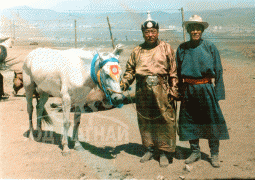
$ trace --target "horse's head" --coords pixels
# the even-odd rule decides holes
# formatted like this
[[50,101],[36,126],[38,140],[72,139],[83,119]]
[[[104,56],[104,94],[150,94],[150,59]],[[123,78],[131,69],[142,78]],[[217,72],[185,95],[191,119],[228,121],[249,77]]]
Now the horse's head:
[[120,86],[120,79],[122,71],[118,61],[119,55],[122,51],[122,46],[118,45],[117,45],[113,52],[106,55],[100,54],[99,55],[99,66],[100,70],[98,72],[97,77],[99,84],[104,91],[109,102],[110,101],[111,101],[113,105],[117,107],[121,105],[123,101],[123,97],[122,92]]
[[124,48],[123,50],[124,46],[125,45],[119,44],[118,43],[115,47],[115,48],[111,54],[113,54],[115,56],[120,57],[118,56],[122,53],[120,52],[123,52]]

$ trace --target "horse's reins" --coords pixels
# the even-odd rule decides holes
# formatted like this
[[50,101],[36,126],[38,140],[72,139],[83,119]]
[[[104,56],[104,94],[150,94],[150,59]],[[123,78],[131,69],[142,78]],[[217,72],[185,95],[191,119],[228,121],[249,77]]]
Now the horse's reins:
[[[134,105],[135,102],[133,102],[130,94],[129,91],[127,91],[129,98],[131,102],[132,103],[135,110],[141,117],[148,120],[152,120],[160,118],[162,115],[163,117],[163,113],[165,113],[169,107],[167,105],[167,107],[164,112],[163,112],[158,116],[153,118],[147,117],[141,114]],[[173,108],[176,109],[176,105],[174,104],[175,107]]]
[[[160,118],[164,112],[162,113],[158,116],[154,118],[147,117],[141,114],[134,105],[134,101],[133,103],[130,93],[127,91],[129,98],[136,112],[143,118],[147,120],[151,120]],[[165,112],[167,109],[166,107],[166,109]]]

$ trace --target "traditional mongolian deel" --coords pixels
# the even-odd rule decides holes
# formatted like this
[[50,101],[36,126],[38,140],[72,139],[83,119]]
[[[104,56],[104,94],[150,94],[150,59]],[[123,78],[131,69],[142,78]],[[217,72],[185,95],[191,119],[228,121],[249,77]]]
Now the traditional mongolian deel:
[[[182,99],[179,121],[179,132],[180,140],[184,141],[202,138],[207,139],[215,139],[220,140],[229,138],[227,127],[218,102],[220,100],[225,99],[225,93],[223,81],[223,72],[219,53],[214,44],[208,41],[203,40],[196,46],[192,46],[191,41],[181,44],[177,50],[177,62],[178,76],[182,78],[180,81],[180,89],[182,89],[183,101]],[[215,78],[215,85],[208,80],[212,78]],[[193,80],[193,83],[189,80]]]
[[168,152],[174,152],[176,143],[176,133],[175,128],[176,124],[175,119],[175,109],[173,103],[168,100],[168,95],[177,96],[177,75],[175,58],[174,53],[170,45],[162,41],[158,41],[155,47],[150,48],[144,43],[134,49],[126,66],[126,71],[122,80],[123,89],[126,90],[133,82],[136,78],[136,102],[138,121],[140,131],[143,145],[147,147],[155,146],[157,149]]

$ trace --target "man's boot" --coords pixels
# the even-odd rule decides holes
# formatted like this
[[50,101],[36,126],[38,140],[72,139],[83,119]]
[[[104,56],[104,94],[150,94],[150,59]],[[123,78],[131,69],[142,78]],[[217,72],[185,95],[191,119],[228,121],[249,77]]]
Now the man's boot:
[[167,167],[169,164],[169,159],[167,159],[172,157],[169,157],[169,155],[170,153],[162,151],[160,151],[159,163],[160,167]]
[[147,161],[151,160],[154,154],[154,150],[153,147],[148,147],[147,151],[141,159],[140,162],[143,163]]
[[220,164],[219,159],[217,154],[213,154],[215,155],[211,155],[211,163],[214,168],[219,168],[220,166]]
[[185,161],[186,164],[190,164],[201,159],[201,154],[199,144],[199,139],[195,139],[197,140],[191,140],[189,141],[192,152],[192,153]]
[[218,168],[220,167],[219,156],[218,158],[219,150],[219,140],[209,140],[209,144],[211,155],[211,163],[213,167]]

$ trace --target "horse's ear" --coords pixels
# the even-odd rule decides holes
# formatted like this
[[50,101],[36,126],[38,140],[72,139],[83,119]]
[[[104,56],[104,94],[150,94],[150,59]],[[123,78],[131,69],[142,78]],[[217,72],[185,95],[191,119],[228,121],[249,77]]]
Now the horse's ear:
[[113,54],[116,56],[120,55],[121,53],[124,49],[124,45],[122,44],[117,44],[115,47],[115,48],[112,53]]
[[100,61],[103,61],[103,59],[100,53],[97,51],[98,57]]
[[11,37],[4,37],[6,38],[1,38],[0,41],[0,43],[3,43],[9,39]]

